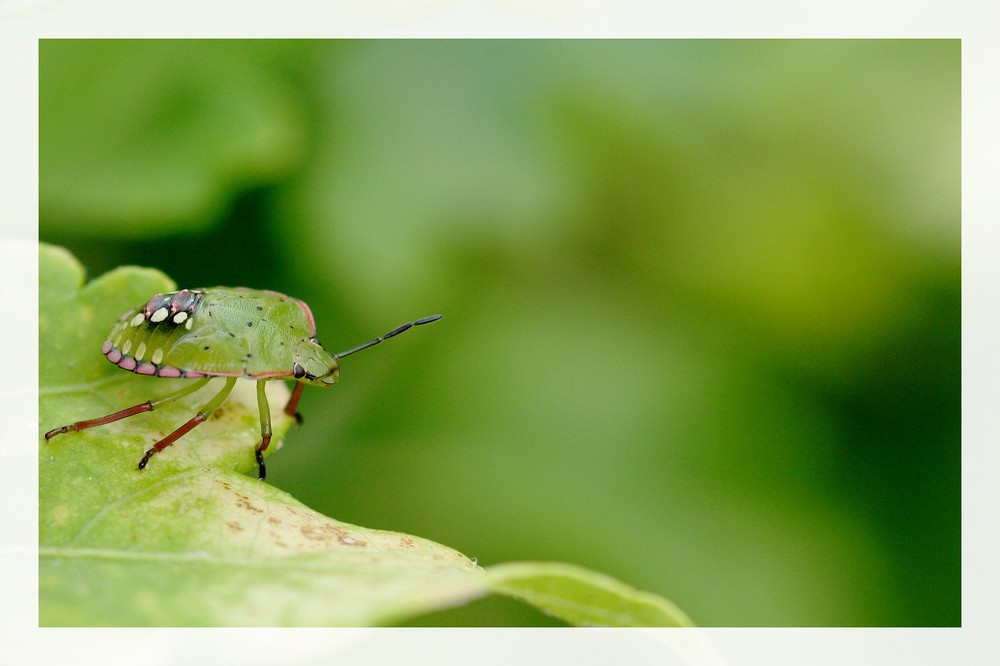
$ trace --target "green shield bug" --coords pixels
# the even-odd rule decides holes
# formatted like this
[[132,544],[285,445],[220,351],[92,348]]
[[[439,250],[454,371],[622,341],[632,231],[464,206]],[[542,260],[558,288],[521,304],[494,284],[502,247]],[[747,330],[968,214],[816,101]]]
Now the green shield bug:
[[225,377],[225,384],[192,418],[147,450],[137,466],[142,471],[152,457],[208,418],[225,401],[238,378],[255,379],[260,419],[261,441],[254,450],[261,480],[265,478],[264,452],[271,440],[270,411],[264,390],[267,380],[294,380],[296,384],[284,412],[299,419],[296,409],[303,388],[308,385],[329,386],[339,380],[339,359],[375,345],[411,328],[439,320],[441,315],[425,317],[403,325],[373,340],[334,355],[327,352],[318,341],[313,316],[306,302],[275,292],[238,288],[185,289],[154,296],[143,305],[122,315],[111,331],[101,351],[116,366],[138,374],[172,378],[190,378],[196,380],[176,392],[103,416],[58,427],[45,433],[46,442],[57,435],[102,425],[152,410],[203,388],[213,377]]

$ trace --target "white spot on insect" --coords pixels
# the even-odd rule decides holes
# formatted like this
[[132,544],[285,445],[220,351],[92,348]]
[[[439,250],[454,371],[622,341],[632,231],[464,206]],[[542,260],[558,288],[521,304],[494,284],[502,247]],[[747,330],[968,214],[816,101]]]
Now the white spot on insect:
[[153,351],[151,358],[151,362],[156,365],[159,365],[162,361],[164,353],[162,348],[158,348]]
[[188,317],[188,313],[184,311],[180,311],[175,314],[172,321],[176,324],[180,324],[184,322]]
[[126,340],[122,348],[121,347],[122,354],[127,355],[129,352],[131,348],[132,341],[130,340]]
[[150,317],[150,321],[154,323],[158,323],[162,321],[167,317],[168,313],[168,309],[165,307],[161,307],[154,312]]
[[185,328],[189,330],[192,328],[193,323],[193,319],[188,319],[185,324]]
[[130,322],[130,326],[134,327],[139,325],[145,320],[145,316],[144,312],[140,311],[132,318]]
[[134,356],[137,361],[141,361],[146,350],[146,346],[145,342],[141,342],[137,348]]
[[123,336],[123,333],[119,333],[117,337],[115,339],[113,343],[114,348],[115,347],[119,347]]

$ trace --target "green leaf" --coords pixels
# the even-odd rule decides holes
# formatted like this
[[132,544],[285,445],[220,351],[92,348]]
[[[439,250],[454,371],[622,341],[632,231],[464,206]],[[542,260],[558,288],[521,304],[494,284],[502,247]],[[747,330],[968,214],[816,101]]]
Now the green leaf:
[[645,627],[671,626],[682,627],[694,626],[690,619],[672,603],[657,595],[636,590],[611,577],[577,566],[563,563],[519,562],[498,565],[487,572],[487,582],[493,590],[525,601],[571,624],[580,626]]
[[[253,382],[241,382],[217,414],[154,457],[143,472],[136,465],[146,449],[185,421],[212,395],[210,387],[146,414],[41,441],[39,470],[40,624],[47,626],[354,626],[391,624],[496,592],[516,597],[570,623],[633,626],[690,624],[686,617],[666,601],[598,574],[567,564],[524,563],[500,565],[487,572],[457,551],[415,536],[354,526],[323,516],[247,473],[256,469],[252,451],[260,438]],[[119,314],[176,285],[157,270],[121,267],[85,285],[83,267],[63,249],[42,245],[40,253],[40,418],[43,431],[78,420],[103,415],[175,390],[184,381],[145,377],[121,371],[101,357],[100,346]],[[278,449],[293,420],[281,411],[289,392],[280,381],[268,384],[275,438],[269,451]]]

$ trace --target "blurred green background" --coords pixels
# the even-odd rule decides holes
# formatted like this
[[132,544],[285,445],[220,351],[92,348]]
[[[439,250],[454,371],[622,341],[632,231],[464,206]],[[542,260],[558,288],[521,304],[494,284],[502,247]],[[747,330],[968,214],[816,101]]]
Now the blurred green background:
[[[268,466],[268,480],[314,508],[349,523],[417,534],[459,549],[485,566],[509,560],[563,560],[590,567],[670,598],[701,625],[960,625],[960,44],[957,40],[825,41],[40,41],[40,238],[73,250],[93,277],[122,263],[158,267],[184,287],[238,285],[282,291],[310,302],[327,349],[341,351],[413,318],[441,312],[446,319],[343,362],[340,385],[303,393],[303,419]],[[514,603],[488,599],[415,624],[547,624],[550,620]]]

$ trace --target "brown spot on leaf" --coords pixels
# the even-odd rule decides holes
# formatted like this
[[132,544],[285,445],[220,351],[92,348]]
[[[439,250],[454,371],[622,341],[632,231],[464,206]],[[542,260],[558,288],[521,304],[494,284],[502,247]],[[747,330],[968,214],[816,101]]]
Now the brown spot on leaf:
[[257,507],[252,504],[247,497],[243,495],[239,495],[240,498],[237,502],[237,507],[251,511],[257,513],[263,513],[263,509]]
[[333,526],[325,524],[308,523],[301,526],[300,530],[303,536],[308,539],[318,541],[332,541],[333,533],[337,530]]
[[315,541],[332,543],[335,537],[341,545],[358,546],[363,547],[369,545],[364,541],[353,537],[342,528],[338,526],[326,523],[317,523],[313,522],[305,524],[300,527],[300,531],[305,538]]

